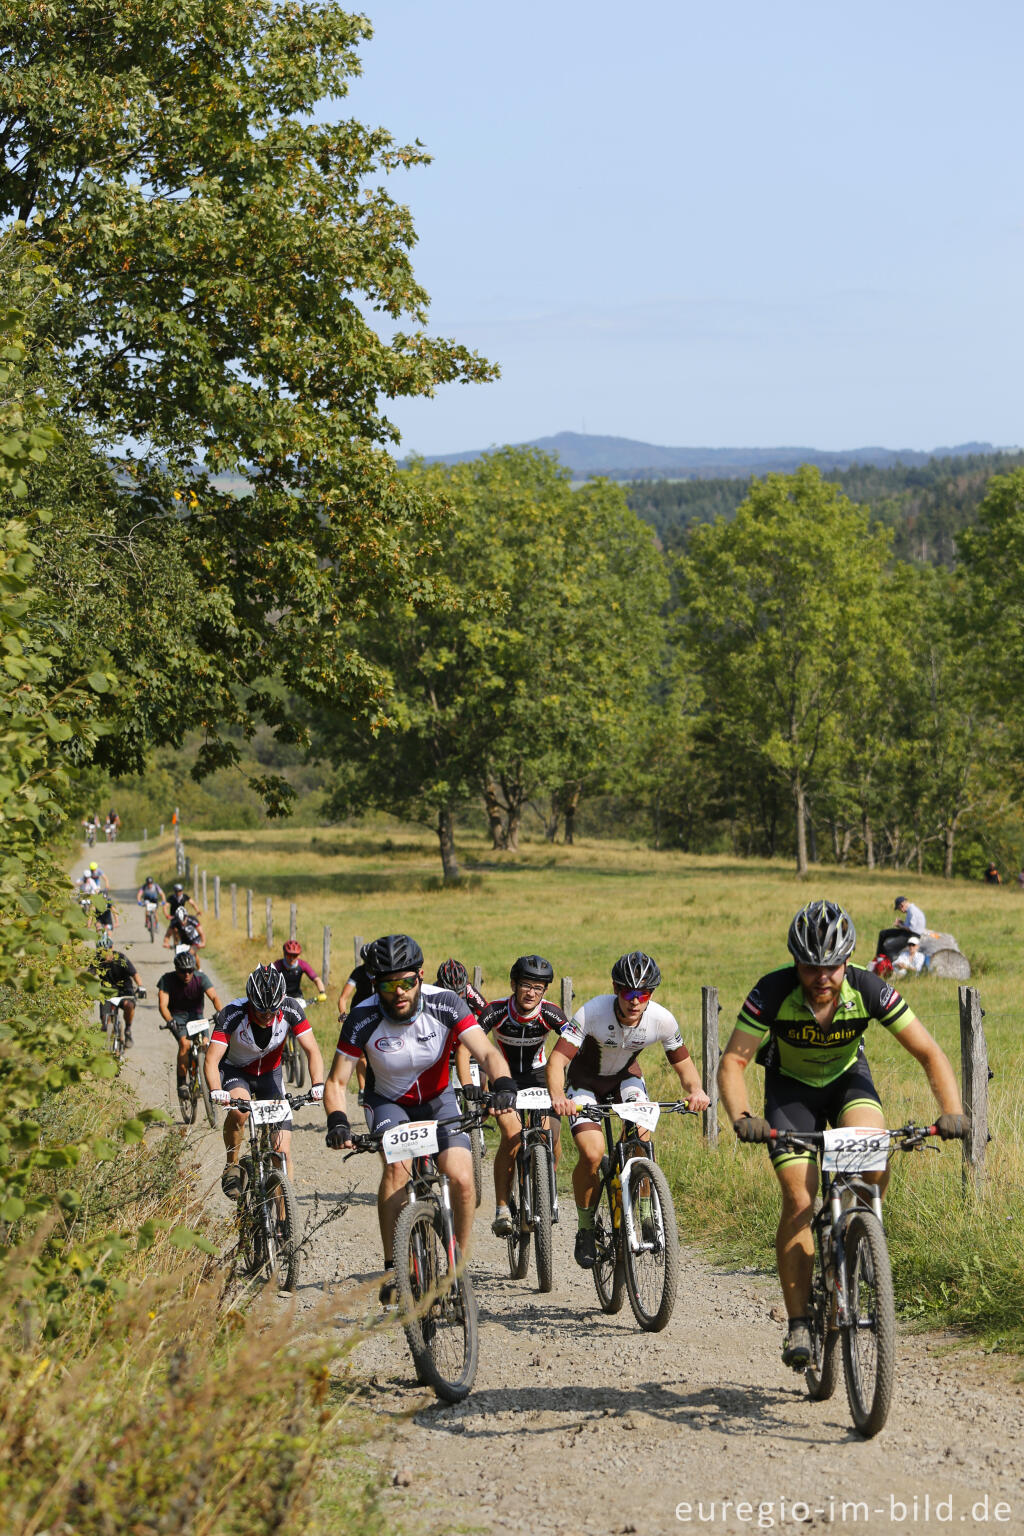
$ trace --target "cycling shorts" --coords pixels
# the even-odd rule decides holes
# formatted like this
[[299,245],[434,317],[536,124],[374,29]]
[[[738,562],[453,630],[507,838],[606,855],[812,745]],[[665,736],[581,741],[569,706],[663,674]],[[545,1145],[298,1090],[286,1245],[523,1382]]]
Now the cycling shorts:
[[[281,1066],[262,1074],[247,1074],[241,1068],[231,1066],[222,1060],[220,1069],[222,1089],[230,1092],[240,1087],[246,1090],[251,1099],[258,1100],[283,1099],[286,1095]],[[274,1131],[291,1129],[294,1124],[290,1110],[286,1117],[270,1128]]]
[[[881,1103],[865,1056],[861,1053],[850,1068],[830,1083],[821,1086],[808,1084],[769,1068],[765,1072],[765,1099],[764,1116],[775,1129],[822,1132],[828,1125],[837,1126],[843,1115],[853,1108],[867,1104],[880,1110]],[[768,1153],[775,1166],[797,1162],[813,1162],[817,1157],[815,1151],[772,1147]]]
[[[378,1134],[399,1125],[426,1120],[445,1120],[457,1118],[460,1114],[453,1087],[449,1086],[440,1094],[416,1104],[402,1105],[386,1099],[369,1088],[365,1091],[363,1108],[368,1129],[371,1133]],[[470,1151],[470,1140],[468,1134],[451,1127],[438,1126],[438,1151],[446,1151],[453,1147],[460,1147]]]
[[[571,1103],[582,1106],[600,1104],[626,1103],[649,1098],[644,1078],[633,1073],[606,1079],[608,1087],[602,1086],[602,1080],[597,1080],[597,1089],[586,1087],[568,1087],[565,1094]],[[595,1125],[594,1121],[576,1117],[569,1122],[574,1135],[580,1130]]]

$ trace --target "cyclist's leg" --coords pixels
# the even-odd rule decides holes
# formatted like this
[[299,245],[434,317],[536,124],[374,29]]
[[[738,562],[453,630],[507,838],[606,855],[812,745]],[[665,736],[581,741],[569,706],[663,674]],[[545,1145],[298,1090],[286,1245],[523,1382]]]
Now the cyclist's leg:
[[132,1030],[135,1011],[135,1002],[132,1000],[128,1000],[123,1003],[122,1008],[125,1024],[126,1042],[130,1043],[132,1039]]
[[500,1207],[508,1205],[514,1161],[519,1149],[521,1138],[521,1122],[519,1114],[514,1112],[495,1115],[500,1132],[500,1144],[495,1154],[494,1167],[494,1185],[496,1206]]
[[[582,1225],[592,1225],[592,1209],[598,1192],[600,1163],[605,1151],[605,1140],[601,1126],[593,1121],[577,1118],[570,1122],[577,1153],[577,1159],[572,1178],[575,1201]],[[597,1097],[591,1090],[582,1088],[569,1088],[567,1095],[571,1102],[582,1105],[597,1103]]]
[[[227,1167],[237,1167],[243,1138],[246,1116],[241,1112],[230,1108],[225,1117],[223,1132]],[[253,1096],[249,1079],[237,1071],[221,1065],[221,1082],[223,1090],[229,1092],[232,1098],[250,1100]]]
[[[807,1313],[814,1257],[811,1223],[818,1184],[817,1160],[813,1152],[773,1148],[769,1153],[780,1188],[782,1204],[776,1238],[777,1266],[788,1318],[805,1318]],[[765,1117],[775,1128],[799,1131],[820,1131],[826,1124],[829,1092],[784,1076],[768,1067],[765,1073]]]
[[[842,1076],[837,1085],[836,1101],[829,1118],[833,1123],[842,1126],[863,1126],[884,1129],[886,1122],[866,1058],[861,1054],[852,1068]],[[879,1185],[879,1193],[884,1195],[891,1172],[888,1165],[884,1170],[861,1174],[865,1182]]]
[[[453,1127],[439,1126],[437,1165],[449,1180],[456,1240],[464,1257],[468,1255],[476,1204],[470,1139],[468,1134]],[[454,1090],[450,1085],[441,1094],[426,1102],[422,1108],[427,1112],[411,1118],[427,1118],[442,1121],[456,1118],[459,1112]]]

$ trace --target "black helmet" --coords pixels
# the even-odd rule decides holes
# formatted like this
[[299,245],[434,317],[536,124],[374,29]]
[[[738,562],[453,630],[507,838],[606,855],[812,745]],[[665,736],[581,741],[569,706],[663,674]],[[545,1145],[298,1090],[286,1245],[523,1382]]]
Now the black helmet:
[[286,996],[286,982],[281,972],[270,966],[260,964],[249,976],[246,985],[246,995],[253,1008],[259,1013],[268,1013],[278,1008]]
[[847,960],[854,948],[856,941],[855,927],[848,914],[837,903],[827,900],[817,900],[809,903],[796,914],[790,926],[788,937],[788,948],[795,961],[814,966],[835,966]]
[[184,885],[180,882],[175,882],[172,887],[173,891],[177,893],[182,893],[184,890]]
[[465,996],[469,980],[466,968],[459,962],[453,958],[448,958],[437,968],[437,984],[455,992],[461,996]]
[[183,974],[190,974],[196,972],[198,968],[196,957],[191,950],[186,948],[175,954],[173,963],[176,971]]
[[629,990],[653,990],[661,983],[661,974],[657,963],[645,953],[640,951],[634,951],[623,955],[613,965],[611,976],[613,986]]
[[423,964],[424,957],[419,945],[406,934],[394,934],[381,937],[370,944],[366,960],[369,971],[377,976],[420,968]]
[[369,941],[361,944],[359,954],[361,961],[365,962],[367,958],[371,945]]
[[513,985],[525,981],[542,982],[546,988],[553,982],[554,976],[553,968],[549,961],[538,955],[532,954],[521,956],[514,961],[510,971],[510,979]]

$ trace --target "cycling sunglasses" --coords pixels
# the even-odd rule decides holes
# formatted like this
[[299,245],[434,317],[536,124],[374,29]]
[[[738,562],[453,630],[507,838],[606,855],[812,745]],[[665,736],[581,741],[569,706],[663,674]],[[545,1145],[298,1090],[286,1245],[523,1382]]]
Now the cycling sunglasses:
[[420,979],[418,973],[413,973],[388,980],[381,979],[376,982],[376,992],[390,995],[400,990],[407,992],[414,990]]
[[617,993],[619,999],[625,1002],[648,1002],[653,995],[653,991],[649,989],[632,989],[618,988]]

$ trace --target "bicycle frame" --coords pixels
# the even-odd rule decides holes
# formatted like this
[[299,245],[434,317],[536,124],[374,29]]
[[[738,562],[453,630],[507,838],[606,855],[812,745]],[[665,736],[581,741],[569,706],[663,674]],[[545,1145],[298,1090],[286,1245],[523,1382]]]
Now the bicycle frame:
[[537,1223],[532,1206],[532,1187],[529,1175],[530,1154],[537,1143],[542,1142],[548,1150],[548,1168],[552,1207],[552,1221],[556,1221],[557,1194],[553,1151],[550,1132],[547,1123],[550,1111],[543,1109],[518,1109],[522,1125],[516,1161],[523,1201],[522,1220],[531,1233]]
[[[611,1116],[618,1111],[610,1105],[587,1105],[579,1110],[581,1116],[602,1120],[606,1143],[606,1156],[603,1160],[595,1207],[599,1206],[604,1189],[609,1189],[615,1230],[618,1239],[624,1235],[633,1253],[653,1250],[666,1241],[660,1202],[657,1206],[656,1240],[645,1242],[635,1218],[628,1174],[632,1164],[638,1162],[657,1163],[653,1135],[641,1139],[637,1122],[624,1119],[618,1137],[613,1136]],[[667,1102],[639,1100],[635,1102],[672,1113],[690,1113],[684,1101]]]

